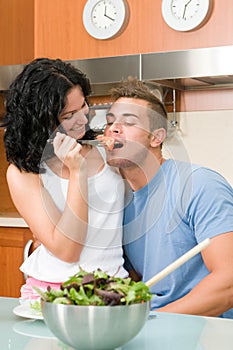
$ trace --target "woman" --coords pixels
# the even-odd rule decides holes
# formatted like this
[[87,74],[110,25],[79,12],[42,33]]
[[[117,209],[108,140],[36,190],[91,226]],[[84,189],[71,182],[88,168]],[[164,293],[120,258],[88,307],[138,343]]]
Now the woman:
[[[122,221],[124,186],[120,176],[105,163],[101,149],[79,144],[74,140],[83,138],[86,131],[88,108],[87,98],[91,91],[89,81],[83,73],[71,65],[60,60],[41,58],[33,61],[27,65],[10,86],[6,99],[6,115],[4,121],[6,129],[4,139],[7,159],[10,164],[7,171],[7,181],[12,199],[17,209],[28,225],[33,234],[41,244],[21,266],[21,270],[30,277],[22,288],[21,293],[23,299],[31,299],[35,297],[32,285],[45,287],[49,285],[56,288],[81,268],[90,271],[100,268],[111,275],[116,274],[121,277],[127,276],[123,263],[121,242],[122,236]],[[46,142],[53,137],[53,143]]]

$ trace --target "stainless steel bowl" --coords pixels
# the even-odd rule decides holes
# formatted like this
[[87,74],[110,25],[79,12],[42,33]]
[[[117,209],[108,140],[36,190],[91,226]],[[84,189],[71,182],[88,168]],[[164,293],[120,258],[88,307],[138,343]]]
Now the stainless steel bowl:
[[76,349],[85,350],[107,350],[114,349],[121,346],[126,343],[138,334],[148,317],[150,309],[150,302],[146,302],[142,304],[138,304],[114,306],[83,306],[56,304],[42,301],[42,310],[44,318],[46,324],[58,339]]

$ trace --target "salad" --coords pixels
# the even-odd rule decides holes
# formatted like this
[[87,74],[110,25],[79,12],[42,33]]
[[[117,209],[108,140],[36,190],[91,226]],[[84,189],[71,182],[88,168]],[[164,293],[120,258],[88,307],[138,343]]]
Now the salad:
[[42,291],[37,287],[33,287],[38,293],[42,299],[48,302],[75,305],[88,305],[103,306],[128,305],[138,303],[143,303],[152,299],[152,294],[147,286],[142,282],[135,282],[130,278],[123,278],[111,276],[99,269],[91,273],[80,269],[80,271],[62,284],[59,290],[56,290],[48,287],[46,291]]

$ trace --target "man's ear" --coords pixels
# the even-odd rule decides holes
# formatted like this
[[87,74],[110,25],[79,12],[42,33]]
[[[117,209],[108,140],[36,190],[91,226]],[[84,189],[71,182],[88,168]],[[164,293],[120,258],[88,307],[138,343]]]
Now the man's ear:
[[164,128],[160,128],[155,130],[151,133],[150,139],[150,143],[151,147],[157,147],[161,145],[165,139],[166,137],[166,130]]

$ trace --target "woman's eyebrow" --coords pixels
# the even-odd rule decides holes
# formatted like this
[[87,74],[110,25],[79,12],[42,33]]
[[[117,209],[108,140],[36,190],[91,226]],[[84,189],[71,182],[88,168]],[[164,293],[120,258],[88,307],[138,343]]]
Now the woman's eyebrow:
[[74,113],[79,111],[83,108],[85,107],[86,101],[84,101],[84,102],[80,108],[78,109],[73,110],[69,111],[64,112],[66,113],[61,114],[61,116],[65,116],[67,114]]
[[65,113],[61,114],[61,116],[65,116],[65,115],[79,111],[80,109],[77,110],[67,111]]

